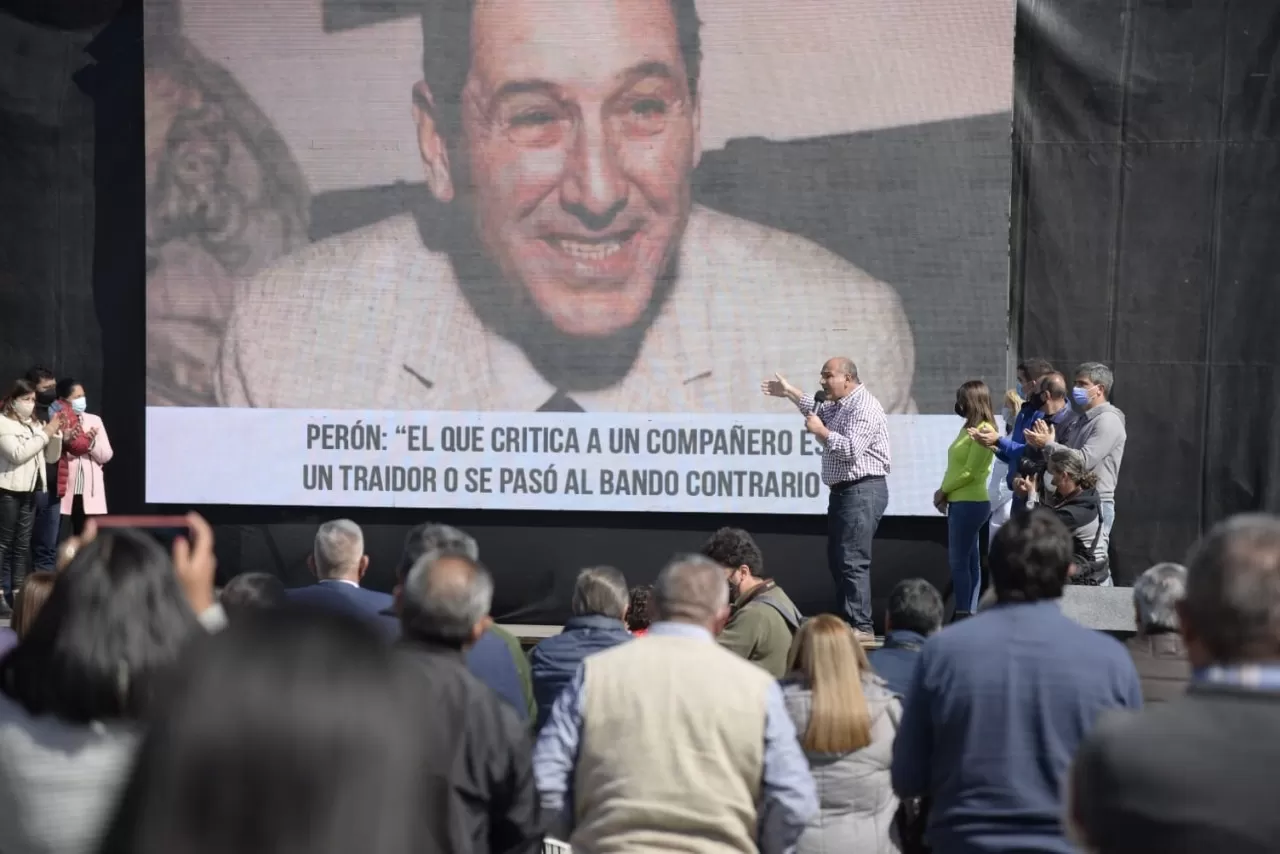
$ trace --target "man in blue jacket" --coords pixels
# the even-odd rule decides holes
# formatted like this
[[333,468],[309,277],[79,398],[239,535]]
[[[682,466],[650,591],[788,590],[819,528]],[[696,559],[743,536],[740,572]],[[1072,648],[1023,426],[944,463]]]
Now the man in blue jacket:
[[543,640],[530,653],[533,690],[537,707],[537,728],[542,727],[562,689],[570,683],[582,662],[588,655],[613,647],[632,638],[624,623],[629,602],[629,591],[624,575],[614,567],[602,566],[583,570],[578,574],[571,606],[572,615],[560,634]]
[[869,653],[868,658],[873,668],[895,694],[905,697],[911,683],[921,648],[927,639],[941,628],[944,611],[942,599],[936,588],[925,579],[911,578],[899,582],[890,593],[886,614],[885,626],[886,636],[882,647]]
[[999,530],[991,548],[990,569],[998,604],[933,636],[923,645],[894,745],[891,774],[894,791],[902,798],[930,797],[928,840],[934,852],[1043,852],[1074,854],[1063,827],[1065,778],[1076,751],[1103,714],[1114,709],[1138,709],[1142,703],[1141,684],[1130,656],[1118,640],[1079,625],[1064,614],[1058,602],[1071,569],[1073,550],[1071,533],[1050,511],[1038,508],[1015,516]]
[[[1018,475],[1018,467],[1026,447],[1025,431],[1035,422],[1045,417],[1042,410],[1045,400],[1045,394],[1040,385],[1044,378],[1054,372],[1053,366],[1046,359],[1030,358],[1017,365],[1017,373],[1020,389],[1024,402],[1015,418],[1011,428],[1005,436],[976,435],[972,437],[994,450],[997,458],[1007,464],[1006,484],[1012,491],[1014,478]],[[1024,508],[1026,502],[1015,495],[1014,510]]]
[[317,580],[315,584],[286,591],[286,599],[291,605],[320,609],[347,614],[374,624],[390,635],[393,629],[381,615],[392,606],[392,597],[386,593],[362,588],[361,582],[369,566],[369,557],[365,555],[362,529],[352,520],[338,519],[322,523],[316,534],[312,553],[306,562]]

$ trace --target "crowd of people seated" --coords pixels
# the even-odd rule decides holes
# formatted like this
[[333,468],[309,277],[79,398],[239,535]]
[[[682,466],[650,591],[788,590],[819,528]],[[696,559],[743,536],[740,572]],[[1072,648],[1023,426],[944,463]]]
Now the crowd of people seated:
[[320,526],[309,562],[317,582],[287,591],[270,575],[244,573],[216,592],[212,530],[197,515],[169,550],[143,532],[86,525],[54,569],[24,586],[0,665],[0,852],[282,852],[609,851],[1272,852],[1280,834],[1274,766],[1280,758],[1280,518],[1239,516],[1208,533],[1186,564],[1153,566],[1134,587],[1135,635],[1125,644],[1070,621],[1056,604],[1078,560],[1078,540],[1052,511],[1014,514],[1000,529],[989,552],[993,599],[969,619],[944,627],[941,596],[923,579],[901,581],[889,597],[885,643],[869,654],[845,619],[827,613],[804,618],[765,570],[759,546],[740,528],[716,531],[698,554],[677,555],[649,586],[632,585],[613,567],[592,567],[579,573],[565,630],[525,653],[489,617],[494,583],[471,536],[448,526],[425,523],[410,531],[391,595],[361,588],[368,564],[359,527],[341,519]]

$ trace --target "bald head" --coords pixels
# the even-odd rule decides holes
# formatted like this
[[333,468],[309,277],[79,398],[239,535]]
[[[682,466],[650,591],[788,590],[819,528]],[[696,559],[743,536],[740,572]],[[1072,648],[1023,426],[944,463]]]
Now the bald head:
[[839,400],[851,393],[857,388],[859,381],[856,364],[848,357],[833,357],[824,364],[821,375],[821,386],[829,399]]
[[404,634],[410,638],[458,647],[467,646],[476,640],[488,624],[493,592],[492,577],[483,566],[463,551],[431,551],[421,556],[409,571],[401,593],[401,623]]
[[716,562],[701,555],[678,555],[662,570],[654,586],[653,601],[658,620],[698,624],[717,634],[728,614],[728,589],[723,568]]

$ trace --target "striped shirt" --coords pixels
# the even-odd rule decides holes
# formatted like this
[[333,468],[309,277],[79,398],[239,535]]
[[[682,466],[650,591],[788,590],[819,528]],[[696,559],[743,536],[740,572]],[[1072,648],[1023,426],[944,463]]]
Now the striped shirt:
[[890,447],[886,416],[883,407],[864,385],[860,384],[855,390],[838,401],[827,401],[817,406],[811,394],[802,396],[796,403],[802,414],[807,415],[815,412],[830,433],[822,454],[822,480],[828,487],[870,476],[887,476],[890,471]]

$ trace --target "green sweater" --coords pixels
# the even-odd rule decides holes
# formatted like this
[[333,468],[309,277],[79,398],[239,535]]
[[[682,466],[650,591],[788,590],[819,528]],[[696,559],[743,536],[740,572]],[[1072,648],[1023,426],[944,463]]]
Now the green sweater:
[[799,611],[782,589],[773,584],[753,596],[743,597],[744,601],[733,609],[730,619],[716,640],[720,646],[758,665],[779,680],[786,674],[787,657],[792,641],[792,630],[777,608],[762,600],[771,599],[779,603],[783,609],[789,612],[798,624],[800,617]]
[[[940,490],[946,495],[948,502],[988,501],[988,484],[992,471],[994,452],[970,438],[966,428],[962,427],[956,438],[948,448],[946,472]],[[994,430],[994,426],[984,422],[979,428]]]

